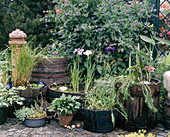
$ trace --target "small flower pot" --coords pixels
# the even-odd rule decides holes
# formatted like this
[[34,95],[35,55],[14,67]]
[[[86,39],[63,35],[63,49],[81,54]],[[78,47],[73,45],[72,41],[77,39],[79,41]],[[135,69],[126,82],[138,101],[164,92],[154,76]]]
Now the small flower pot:
[[58,114],[59,122],[60,126],[63,126],[71,124],[72,119],[74,114],[70,114],[66,115],[66,117],[63,115]]
[[45,125],[46,117],[47,116],[40,118],[29,118],[25,119],[24,123],[23,123],[26,127],[30,127],[35,128],[36,127],[40,127],[44,125]]
[[6,122],[8,114],[8,108],[0,108],[0,125],[4,124]]

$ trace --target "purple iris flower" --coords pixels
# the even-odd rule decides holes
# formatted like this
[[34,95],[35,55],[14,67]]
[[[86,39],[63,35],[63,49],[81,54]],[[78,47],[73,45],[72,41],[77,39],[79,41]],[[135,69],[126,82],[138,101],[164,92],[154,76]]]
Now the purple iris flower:
[[115,47],[114,47],[109,46],[105,48],[107,54],[111,52],[110,51],[111,49],[113,53],[115,49]]

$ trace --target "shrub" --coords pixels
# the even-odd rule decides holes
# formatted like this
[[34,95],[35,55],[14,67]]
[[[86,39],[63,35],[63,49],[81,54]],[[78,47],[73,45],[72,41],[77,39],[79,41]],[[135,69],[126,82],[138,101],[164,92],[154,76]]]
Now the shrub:
[[[96,63],[96,69],[98,73],[102,77],[106,72],[113,73],[121,73],[128,65],[128,58],[130,51],[134,51],[137,45],[140,41],[139,34],[144,33],[148,33],[149,19],[151,16],[154,9],[150,4],[148,0],[137,3],[129,4],[122,0],[74,0],[65,2],[64,0],[56,0],[55,10],[47,14],[43,21],[48,22],[56,22],[56,27],[53,32],[56,33],[57,42],[59,40],[61,44],[59,53],[64,53],[67,58],[71,64],[74,57],[73,51],[78,48],[86,50],[91,50],[95,52],[93,59]],[[83,56],[80,60],[81,67],[86,67],[86,62]]]
[[10,33],[16,29],[18,28],[26,33],[28,37],[27,41],[28,41],[34,37],[35,37],[34,42],[35,45],[39,45],[40,44],[45,45],[49,43],[49,39],[53,36],[52,35],[49,30],[51,27],[52,29],[52,25],[47,27],[47,25],[41,22],[40,18],[44,16],[44,15],[43,11],[52,8],[52,2],[48,0],[42,0],[44,1],[39,0],[33,1],[35,0],[18,0],[12,1],[3,0],[0,4],[0,41],[1,47],[8,43],[9,39],[9,33]]

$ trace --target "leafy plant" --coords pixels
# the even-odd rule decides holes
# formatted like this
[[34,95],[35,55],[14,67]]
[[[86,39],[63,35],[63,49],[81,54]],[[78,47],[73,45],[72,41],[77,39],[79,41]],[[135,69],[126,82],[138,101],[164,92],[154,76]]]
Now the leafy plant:
[[18,105],[22,105],[24,100],[25,100],[24,98],[20,97],[17,93],[16,89],[14,87],[10,89],[8,89],[8,87],[4,84],[0,83],[0,108],[5,107],[7,107],[11,106],[15,103],[20,104]]
[[[117,109],[125,118],[127,121],[127,115],[122,104],[119,100],[119,92],[117,92],[116,85],[115,87],[117,77],[116,79],[116,77],[109,76],[111,77],[104,77],[99,79],[95,81],[95,84],[91,90],[87,92],[87,95],[85,99],[85,107],[89,109],[98,110],[102,111],[109,110]],[[113,125],[115,123],[113,113],[111,113]]]
[[30,108],[24,106],[20,109],[15,111],[17,112],[13,113],[15,114],[17,119],[23,121],[27,118],[42,118],[46,116],[47,115],[42,106],[39,106],[35,101],[35,108],[34,106],[30,106],[32,107]]
[[[149,31],[147,26],[151,25],[150,24],[150,19],[154,10],[150,4],[149,0],[145,0],[144,2],[136,2],[132,5],[127,5],[126,1],[120,0],[93,0],[77,0],[69,1],[65,2],[65,0],[55,0],[56,2],[55,9],[46,15],[46,18],[42,19],[46,22],[56,22],[56,27],[53,32],[57,35],[57,41],[61,42],[62,46],[59,51],[59,53],[63,53],[68,59],[71,65],[73,62],[73,58],[76,57],[72,54],[74,50],[78,48],[86,50],[90,50],[94,53],[92,57],[92,61],[94,61],[96,65],[95,70],[96,71],[95,75],[103,76],[106,70],[104,64],[110,64],[110,70],[114,70],[114,73],[118,74],[123,72],[128,65],[128,56],[131,51],[135,51],[135,47],[139,42],[140,44],[139,35],[145,33],[146,35]],[[85,58],[80,58],[80,69],[86,68],[87,60],[86,62]]]
[[80,99],[80,97],[76,96],[72,96],[70,95],[66,96],[65,94],[61,94],[63,95],[59,97],[61,98],[55,98],[52,102],[50,106],[48,107],[49,111],[56,111],[57,114],[64,115],[66,117],[67,114],[71,114],[77,111],[75,110],[78,109],[79,109],[81,104],[76,100]]

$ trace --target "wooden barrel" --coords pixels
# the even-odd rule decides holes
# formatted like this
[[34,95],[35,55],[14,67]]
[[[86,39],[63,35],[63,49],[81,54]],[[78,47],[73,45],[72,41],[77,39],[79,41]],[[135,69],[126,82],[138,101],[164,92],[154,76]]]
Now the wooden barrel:
[[166,98],[165,97],[164,106],[164,126],[166,129],[170,129],[170,99]]
[[42,94],[45,99],[47,88],[48,87],[42,87],[44,88],[36,89],[29,89],[21,90],[17,90],[19,95],[20,95],[20,96],[25,98],[24,103],[24,104],[26,107],[30,107],[30,106],[35,104],[34,100],[38,102],[38,98],[40,97],[40,93],[42,93]]
[[67,58],[54,58],[52,59],[44,60],[35,67],[32,72],[31,76],[30,81],[37,82],[42,81],[48,85],[54,83],[54,82],[58,83],[62,83],[69,82],[70,79],[69,74],[68,63]]
[[[123,97],[121,97],[121,101],[123,104],[125,109],[128,116],[128,120],[127,124],[123,116],[119,115],[119,123],[118,123],[121,128],[131,131],[137,131],[140,129],[144,129],[148,130],[149,129],[153,129],[157,124],[157,113],[155,113],[148,108],[145,102],[145,100],[142,91],[142,87],[138,85],[134,85],[130,90],[131,92],[131,96],[135,99],[133,100],[127,99],[129,100],[123,100]],[[158,108],[159,101],[160,87],[161,82],[158,80],[154,79],[153,81],[158,84],[156,85],[151,83],[151,85],[149,85],[151,89],[152,95],[153,101],[154,99],[154,104],[155,108]]]

